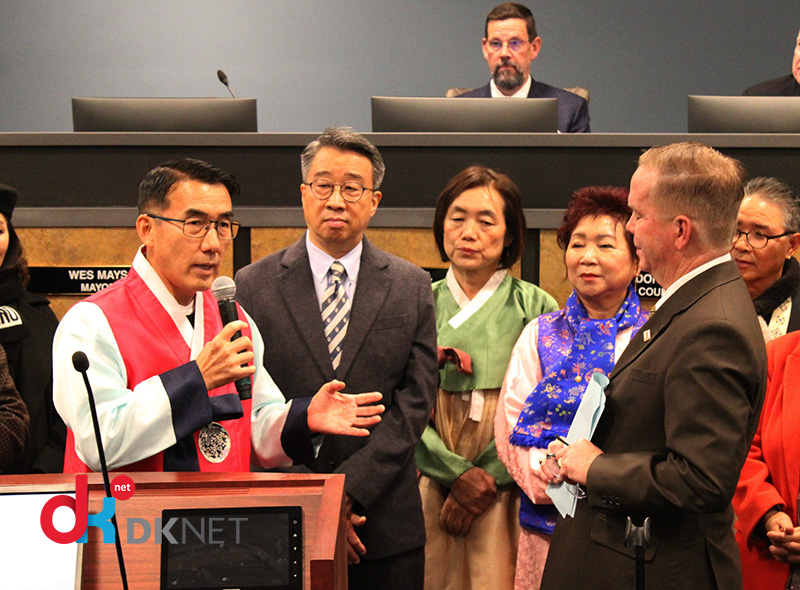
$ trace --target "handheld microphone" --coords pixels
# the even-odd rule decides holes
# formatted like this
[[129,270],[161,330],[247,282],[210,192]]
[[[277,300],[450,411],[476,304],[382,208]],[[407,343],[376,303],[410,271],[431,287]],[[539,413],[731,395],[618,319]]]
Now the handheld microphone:
[[[224,276],[219,276],[213,281],[211,289],[214,296],[217,299],[221,318],[224,325],[239,319],[235,302],[236,286],[234,281],[230,277]],[[246,376],[235,381],[235,386],[241,400],[246,400],[251,398],[252,394],[252,382],[250,376]],[[241,331],[237,331],[233,336],[231,340],[235,340],[241,337]]]
[[230,93],[233,98],[237,98],[234,93],[229,84],[227,75],[221,70],[217,70],[217,75],[220,82],[224,84]]
[[[112,497],[107,465],[100,430],[95,401],[93,393],[88,377],[89,360],[83,351],[76,351],[72,357],[72,361],[74,369],[82,374],[83,379],[87,392],[98,451],[100,460],[105,492],[107,497]],[[115,513],[111,516],[111,521],[115,530],[115,541],[118,563],[123,586],[123,590],[128,590],[128,586],[125,566],[118,526]]]

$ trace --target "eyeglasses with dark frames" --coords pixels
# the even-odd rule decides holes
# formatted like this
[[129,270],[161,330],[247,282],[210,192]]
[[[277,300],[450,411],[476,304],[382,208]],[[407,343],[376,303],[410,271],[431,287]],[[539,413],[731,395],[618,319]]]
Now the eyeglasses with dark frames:
[[770,240],[781,238],[797,232],[788,231],[778,235],[768,235],[755,230],[749,232],[745,232],[737,229],[736,232],[732,239],[732,247],[744,236],[747,243],[752,249],[762,249],[766,247]]
[[147,217],[177,224],[180,224],[184,235],[191,238],[200,239],[204,238],[213,225],[217,233],[218,238],[223,241],[231,240],[235,238],[238,232],[240,226],[239,222],[228,219],[223,219],[215,221],[201,217],[191,217],[184,219],[169,218],[148,213],[144,213]]

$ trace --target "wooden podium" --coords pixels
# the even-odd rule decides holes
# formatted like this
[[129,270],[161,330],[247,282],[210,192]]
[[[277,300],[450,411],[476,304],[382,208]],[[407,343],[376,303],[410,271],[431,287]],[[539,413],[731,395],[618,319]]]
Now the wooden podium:
[[[127,519],[133,517],[153,523],[163,509],[240,508],[271,506],[301,506],[303,514],[303,588],[313,590],[331,589],[343,590],[347,589],[347,566],[344,512],[344,475],[240,473],[127,473],[135,482],[135,492],[130,499],[116,502],[116,516],[119,527],[130,590],[158,590],[160,582],[161,546],[152,541],[136,544],[127,544]],[[122,588],[114,544],[102,544],[100,530],[89,526],[89,542],[83,546],[81,589],[86,590],[116,590]],[[16,475],[0,476],[0,493],[53,492],[70,492],[75,490],[74,474],[52,474],[48,475]],[[89,476],[89,513],[99,513],[105,493],[101,474],[92,472]],[[111,479],[120,474],[111,473]]]

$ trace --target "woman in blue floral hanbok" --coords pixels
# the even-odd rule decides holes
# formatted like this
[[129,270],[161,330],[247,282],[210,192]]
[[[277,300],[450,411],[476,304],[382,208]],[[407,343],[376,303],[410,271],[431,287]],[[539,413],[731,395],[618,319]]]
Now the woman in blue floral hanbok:
[[539,477],[540,458],[544,456],[548,444],[558,436],[566,436],[591,375],[598,370],[608,375],[633,334],[647,321],[648,313],[642,310],[632,282],[638,272],[638,260],[631,236],[624,228],[631,212],[627,204],[627,190],[619,187],[586,187],[575,192],[557,234],[559,246],[563,249],[568,279],[574,288],[563,310],[542,315],[526,326],[515,345],[501,391],[495,422],[495,432],[498,455],[523,491],[520,512],[521,531],[514,590],[538,589],[557,512],[545,492],[548,481]]

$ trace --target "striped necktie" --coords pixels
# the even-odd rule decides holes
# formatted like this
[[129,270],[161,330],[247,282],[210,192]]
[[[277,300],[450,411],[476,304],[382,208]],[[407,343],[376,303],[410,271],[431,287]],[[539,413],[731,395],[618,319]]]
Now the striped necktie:
[[341,262],[334,260],[328,272],[328,286],[323,295],[323,301],[321,307],[321,311],[324,329],[334,370],[338,368],[341,358],[344,338],[346,333],[350,310],[350,303],[343,285],[343,281],[346,276],[346,272]]

